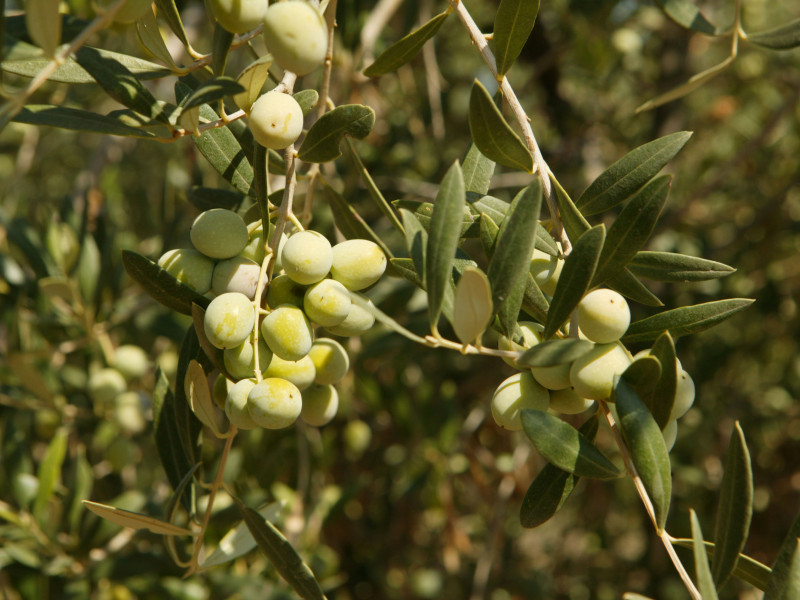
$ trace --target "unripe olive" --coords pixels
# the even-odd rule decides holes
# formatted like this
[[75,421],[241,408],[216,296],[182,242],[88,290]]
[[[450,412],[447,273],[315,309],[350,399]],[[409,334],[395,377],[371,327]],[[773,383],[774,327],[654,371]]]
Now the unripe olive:
[[114,399],[113,418],[122,431],[129,435],[140,433],[146,428],[147,424],[143,414],[142,399],[139,393],[134,391],[130,391],[117,395]]
[[514,431],[520,430],[522,426],[521,419],[521,410],[526,409],[547,410],[550,402],[549,392],[535,381],[529,372],[519,372],[504,380],[495,391],[491,401],[491,409],[494,419],[498,426]]
[[[231,375],[237,378],[249,378],[255,376],[255,355],[251,339],[247,339],[238,346],[225,349],[223,353],[224,366]],[[270,363],[273,354],[262,339],[259,339],[258,345],[259,349],[259,372],[266,370]]]
[[337,325],[346,319],[350,311],[352,302],[349,293],[343,284],[333,279],[325,279],[311,286],[306,290],[303,306],[306,314],[311,321],[319,325],[326,327]]
[[348,289],[355,291],[363,290],[378,281],[385,271],[387,263],[386,256],[378,245],[370,240],[360,239],[350,239],[337,244],[333,247],[333,259],[330,271],[333,278],[341,283]]
[[614,290],[599,288],[590,292],[582,299],[577,308],[578,325],[589,340],[602,344],[616,341],[624,334],[630,323],[630,312],[627,302],[623,296]]
[[678,425],[676,420],[670,419],[662,431],[662,436],[664,439],[665,445],[668,452],[673,448],[677,437]]
[[331,385],[323,385],[315,384],[302,392],[302,403],[301,418],[310,425],[318,427],[325,425],[330,422],[337,413],[339,401],[338,394],[335,388]]
[[311,72],[323,63],[327,51],[328,35],[324,20],[317,10],[304,0],[288,0],[283,2],[271,3],[265,15],[263,32],[265,44],[277,63],[284,69],[291,71],[298,75],[304,75]]
[[252,429],[256,427],[256,423],[253,420],[248,409],[248,395],[250,391],[255,385],[255,380],[249,379],[243,379],[229,387],[228,394],[225,403],[225,412],[232,425],[240,429]]
[[[347,337],[361,335],[370,329],[374,324],[375,318],[372,313],[357,304],[353,303],[346,319],[337,325],[325,328],[330,332],[335,335]],[[368,305],[373,305],[371,300],[357,292],[353,292],[367,301]]]
[[281,305],[266,316],[261,325],[261,331],[265,341],[274,354],[287,361],[296,361],[307,355],[313,342],[313,331],[305,314],[297,307],[289,305]]
[[128,386],[124,377],[116,368],[105,368],[92,373],[89,378],[87,386],[87,390],[90,396],[96,403],[103,404],[109,403],[118,395],[128,390]]
[[300,390],[293,383],[278,377],[269,377],[256,384],[250,391],[248,395],[247,406],[253,421],[258,425],[267,429],[281,429],[289,426],[295,422],[302,410],[302,399]]
[[211,287],[213,292],[218,295],[227,292],[239,292],[251,299],[255,297],[260,271],[260,265],[254,261],[240,256],[236,256],[217,263],[213,270]]
[[220,409],[225,410],[225,404],[229,390],[234,384],[234,382],[230,381],[223,375],[219,374],[215,380],[212,389],[212,397]]
[[550,391],[550,409],[558,413],[565,414],[579,414],[590,408],[594,402],[590,399],[583,398],[571,387]]
[[303,308],[304,302],[304,298],[307,287],[298,283],[293,280],[286,274],[281,274],[272,279],[267,289],[267,302],[268,306],[274,308],[286,304],[295,306],[299,308]]
[[308,388],[314,383],[316,372],[313,362],[309,356],[305,356],[297,361],[287,361],[274,354],[268,367],[264,372],[264,377],[278,377],[290,381],[302,391]]
[[293,234],[287,241],[281,253],[282,266],[286,274],[297,283],[308,285],[321,281],[330,271],[333,259],[333,250],[327,238],[318,232],[308,230]]
[[570,379],[569,375],[571,366],[571,362],[547,367],[535,367],[531,368],[531,373],[538,383],[544,387],[551,390],[561,390],[570,386]]
[[606,399],[610,397],[613,387],[614,376],[622,374],[631,363],[631,359],[623,347],[617,343],[597,344],[593,349],[573,362],[570,372],[570,381],[576,392],[582,397],[594,400]]
[[303,118],[302,109],[298,103],[291,95],[275,91],[271,91],[262,95],[253,103],[249,116],[249,125],[251,133],[257,142],[264,147],[276,150],[285,149],[296,141],[302,132],[303,126]]
[[671,420],[676,420],[684,416],[691,407],[695,398],[695,385],[691,377],[687,371],[682,369],[678,372],[676,394],[672,409],[669,418]]
[[[541,341],[541,334],[543,331],[543,326],[537,323],[529,321],[524,321],[519,323],[522,336],[521,343],[516,342],[504,335],[499,336],[498,341],[498,347],[500,350],[519,351],[525,350],[537,344]],[[517,368],[522,368],[511,358],[507,357],[503,357],[504,361],[511,366]]]
[[115,351],[113,366],[128,380],[138,379],[147,373],[150,368],[151,364],[150,360],[147,354],[143,349],[135,345],[128,344],[119,346]]
[[204,331],[210,342],[217,348],[233,348],[245,341],[253,330],[255,323],[255,313],[252,301],[243,294],[236,292],[228,292],[218,296],[211,301],[205,311],[204,324]]
[[265,0],[208,0],[208,5],[216,21],[226,30],[231,33],[245,33],[261,25],[266,12],[267,4]]
[[196,249],[188,248],[184,249],[172,249],[163,254],[157,263],[171,275],[201,295],[206,293],[210,290],[214,265],[213,261]]
[[338,342],[330,338],[319,338],[313,343],[308,355],[315,368],[315,382],[319,384],[333,384],[339,382],[347,373],[349,369],[349,356],[343,346]]
[[237,213],[226,209],[216,208],[205,211],[196,217],[190,229],[190,238],[194,247],[203,254],[214,259],[226,259],[237,255],[243,250],[248,241],[247,227],[242,218]]
[[555,273],[558,265],[558,257],[550,255],[538,249],[534,249],[531,259],[529,270],[540,289],[546,286]]

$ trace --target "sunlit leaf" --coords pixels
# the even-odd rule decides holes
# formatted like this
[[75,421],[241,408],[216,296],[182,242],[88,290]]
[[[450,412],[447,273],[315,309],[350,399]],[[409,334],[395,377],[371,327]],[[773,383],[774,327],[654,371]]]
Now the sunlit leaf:
[[690,509],[690,515],[694,555],[695,568],[698,590],[704,600],[717,600],[718,596],[711,573],[709,566],[708,557],[705,550],[703,536],[700,524],[694,509]]
[[672,481],[669,457],[661,431],[648,409],[624,378],[619,378],[612,394],[620,418],[619,425],[626,445],[629,450],[632,461],[653,505],[656,523],[659,534],[664,528],[670,503]]
[[195,535],[192,531],[146,515],[87,500],[82,501],[86,508],[101,517],[121,526],[136,529],[147,529],[154,533],[164,535]]
[[172,31],[183,44],[185,48],[189,49],[191,47],[178,10],[176,4],[175,0],[154,0],[158,8],[158,14],[163,17]]
[[618,292],[627,298],[642,305],[657,307],[663,306],[663,302],[656,296],[638,279],[625,267],[610,278],[604,285]]
[[461,342],[465,344],[471,343],[481,335],[488,325],[492,315],[492,291],[487,277],[478,267],[468,267],[464,271],[456,284],[453,313],[453,325],[454,331]]
[[400,212],[405,231],[406,248],[413,262],[417,274],[423,287],[425,287],[426,259],[426,255],[428,240],[428,235],[425,229],[414,214],[404,209],[400,209]]
[[25,0],[27,30],[32,40],[44,50],[45,55],[52,57],[61,41],[62,29],[62,21],[59,15],[59,0]]
[[797,549],[800,536],[800,515],[798,515],[792,523],[783,541],[776,559],[772,567],[772,571],[762,600],[794,600],[795,596],[789,595],[790,589],[788,585],[792,571],[796,568],[793,563],[797,562]]
[[268,79],[269,75],[269,70],[273,63],[273,57],[269,54],[265,54],[245,67],[235,80],[243,87],[245,91],[235,95],[234,100],[237,106],[247,111],[258,98],[261,94],[264,85]]
[[714,535],[715,551],[712,567],[713,577],[717,587],[721,588],[734,570],[739,556],[748,537],[753,508],[753,477],[750,456],[741,426],[737,420],[734,426],[727,454],[717,511]]
[[635,112],[638,113],[655,108],[662,105],[685,96],[716,76],[732,65],[734,60],[734,56],[730,56],[720,63],[693,76],[685,83],[640,105]]
[[664,331],[669,331],[673,338],[700,332],[713,326],[729,318],[750,306],[755,301],[751,299],[734,298],[668,310],[632,323],[623,337],[623,343],[629,343],[653,340]]
[[375,123],[375,113],[370,107],[358,104],[348,104],[339,106],[321,116],[310,128],[298,152],[298,156],[302,161],[320,163],[337,159],[341,154],[339,146],[345,136],[362,139],[370,133]]
[[687,29],[710,35],[716,35],[720,33],[715,26],[710,23],[702,14],[691,0],[656,0],[656,2],[667,15],[677,23]]
[[415,57],[425,43],[437,33],[450,11],[449,10],[437,15],[420,27],[405,36],[390,46],[377,57],[374,62],[364,70],[364,75],[371,77],[376,77],[395,70]]
[[598,176],[584,192],[575,204],[582,214],[588,216],[601,213],[625,201],[660,171],[683,147],[691,136],[691,132],[684,131],[671,134],[642,145],[629,152]]
[[196,360],[190,361],[185,380],[185,392],[190,404],[192,411],[204,425],[208,427],[217,437],[222,437],[217,424],[216,409],[208,383],[207,375]]
[[495,104],[485,87],[476,79],[473,84],[470,96],[468,119],[469,127],[474,143],[483,155],[499,164],[515,169],[519,169],[531,173],[533,169],[533,156],[526,146],[508,124],[500,111]]
[[501,0],[496,13],[494,22],[492,46],[496,59],[498,75],[504,75],[519,56],[533,29],[540,5],[539,0]]
[[432,332],[438,331],[438,320],[441,313],[445,290],[452,280],[452,270],[459,241],[460,228],[465,202],[464,182],[459,162],[455,161],[447,172],[442,181],[436,197],[428,238],[426,252],[426,272],[425,279],[428,298],[429,320]]
[[[248,553],[257,546],[256,542],[246,523],[243,521],[227,532],[220,541],[217,548],[200,564],[203,569],[226,563]],[[256,511],[264,520],[274,522],[281,511],[282,503],[274,502]]]
[[543,457],[558,468],[581,477],[601,479],[613,479],[622,475],[621,471],[590,441],[572,426],[554,415],[544,412],[531,409],[525,409],[520,412],[524,432]]
[[544,340],[552,337],[559,328],[566,322],[589,288],[590,283],[594,275],[596,266],[603,247],[605,236],[605,227],[601,224],[590,229],[581,235],[574,243],[572,252],[566,259],[554,293],[548,313],[543,334]]
[[484,195],[488,193],[492,176],[495,168],[495,163],[491,160],[483,155],[473,143],[470,146],[462,164],[462,170],[464,177],[466,191]]
[[146,10],[143,15],[136,22],[137,37],[141,45],[155,58],[161,61],[172,69],[178,69],[167,47],[161,32],[155,15],[152,10]]
[[[176,372],[176,385],[174,394],[173,411],[177,434],[190,467],[199,462],[199,452],[198,441],[202,428],[202,424],[192,411],[185,389],[179,382],[185,382],[189,366],[192,360],[197,360],[208,370],[210,370],[210,363],[207,356],[204,352],[205,348],[201,349],[201,344],[195,327],[187,330],[181,345]],[[193,318],[196,318],[196,311],[201,310],[197,304],[193,304]],[[232,379],[227,372],[221,369],[225,376]]]
[[60,106],[29,104],[13,117],[13,121],[41,126],[48,126],[84,132],[142,138],[157,138],[157,135],[149,131],[126,125],[116,118],[87,111]]
[[578,209],[574,202],[553,175],[549,175],[552,183],[558,206],[560,216],[566,232],[571,241],[579,238],[583,233],[591,228],[591,226]]
[[50,443],[36,473],[39,484],[32,508],[34,517],[40,525],[49,520],[46,513],[48,505],[61,481],[61,472],[67,449],[68,430],[59,427]]
[[[734,570],[735,576],[761,590],[765,590],[768,584],[771,571],[769,567],[746,555],[740,554]],[[679,546],[689,548],[693,548],[693,540],[685,538],[672,539],[673,544]],[[704,545],[707,553],[712,560],[715,552],[713,543],[706,541]]]

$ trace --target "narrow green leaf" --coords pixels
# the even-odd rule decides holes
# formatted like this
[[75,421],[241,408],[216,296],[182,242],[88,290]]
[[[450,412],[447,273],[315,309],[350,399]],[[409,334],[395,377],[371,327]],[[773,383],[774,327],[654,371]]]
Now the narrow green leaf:
[[[744,581],[763,591],[767,587],[771,571],[769,567],[746,555],[740,553],[734,572],[735,576]],[[693,548],[693,540],[685,538],[678,538],[672,540],[673,545],[689,548]],[[704,545],[707,553],[712,560],[715,552],[713,543],[706,541]]]
[[533,167],[533,157],[527,147],[508,124],[484,86],[476,79],[473,84],[470,96],[468,120],[470,130],[474,143],[483,155],[499,164],[532,173]]
[[[524,280],[529,271],[531,258],[534,249],[536,225],[540,213],[542,198],[541,182],[537,179],[517,194],[512,203],[507,216],[500,228],[494,248],[494,252],[487,269],[487,274],[492,291],[492,301],[496,312],[508,297],[512,289]],[[522,293],[518,303],[522,303]],[[519,304],[515,309],[519,311]]]
[[731,55],[720,63],[693,76],[685,83],[640,105],[635,111],[637,114],[644,111],[652,109],[685,96],[721,73],[733,64],[735,57]]
[[649,354],[658,360],[661,367],[661,371],[650,401],[644,400],[659,427],[663,430],[669,422],[669,417],[674,404],[677,387],[678,375],[676,354],[674,344],[669,332],[664,332],[655,342]]
[[522,305],[523,310],[533,317],[537,322],[545,323],[550,306],[550,304],[548,300],[535,282],[533,276],[529,273],[527,278]]
[[59,0],[26,0],[25,4],[26,14],[25,12],[27,30],[31,38],[38,46],[42,48],[46,56],[52,57],[61,41],[62,29],[62,21],[59,15]]
[[694,509],[690,509],[690,516],[692,533],[695,568],[698,590],[704,600],[717,600],[718,596],[709,565],[707,554],[705,550],[703,536],[700,524]]
[[196,360],[190,361],[185,380],[185,393],[188,399],[192,411],[198,419],[218,437],[223,437],[217,425],[217,421],[215,404],[211,396],[211,391],[208,384],[207,374]]
[[215,76],[220,76],[224,74],[228,57],[235,35],[224,28],[217,22],[214,27],[212,42],[212,69]]
[[650,237],[667,198],[672,176],[661,176],[650,181],[628,202],[608,230],[592,285],[599,285],[619,273],[645,244]]
[[691,132],[684,131],[671,134],[647,143],[632,150],[605,170],[584,192],[575,204],[584,216],[588,216],[601,213],[623,202],[652,178],[678,153],[691,136]]
[[523,353],[516,362],[521,365],[528,367],[546,367],[569,363],[589,352],[595,346],[591,341],[574,338],[566,338],[564,339],[548,340],[535,345]]
[[[246,554],[258,545],[243,520],[235,527],[227,532],[220,541],[217,548],[200,564],[203,569],[226,563]],[[281,502],[274,502],[260,509],[258,513],[264,520],[274,522],[278,516],[282,507]]]
[[37,478],[39,483],[32,510],[34,517],[41,527],[49,520],[47,512],[49,502],[52,498],[56,488],[60,483],[62,466],[66,456],[68,433],[66,428],[59,428],[53,437],[37,470]]
[[263,516],[254,510],[243,505],[239,500],[235,499],[240,512],[248,529],[263,553],[270,561],[281,576],[294,590],[300,597],[306,600],[324,600],[324,595],[312,572],[289,542],[270,522],[265,520]]
[[86,457],[86,448],[81,444],[77,449],[73,470],[73,479],[69,487],[71,495],[70,507],[68,515],[69,532],[76,535],[80,528],[83,511],[82,501],[90,496],[93,488],[94,480],[94,473],[91,465]]
[[543,457],[558,468],[581,477],[601,479],[613,479],[622,475],[621,471],[590,441],[576,429],[555,415],[531,409],[525,409],[520,413],[524,432]]
[[172,31],[181,42],[187,50],[192,47],[189,41],[176,5],[175,0],[155,0],[158,10],[158,14],[163,17]]
[[[563,470],[548,462],[542,469],[529,487],[522,502],[520,510],[520,519],[522,527],[531,528],[539,526],[551,518],[563,505],[571,494],[579,479],[576,475]],[[586,421],[578,430],[590,443],[594,441],[599,424],[598,417],[596,413]]]
[[555,193],[561,219],[568,237],[572,240],[579,238],[583,233],[591,228],[590,224],[583,216],[567,193],[551,173],[550,178],[553,185],[553,189]]
[[[492,220],[495,224],[499,225],[503,223],[510,208],[510,203],[494,197],[486,195],[476,197],[476,193],[467,191],[468,212],[472,215],[479,217],[484,214]],[[537,222],[536,227],[535,248],[552,256],[560,256],[561,252],[556,242],[544,226]],[[472,233],[472,229],[468,228],[462,232],[462,236],[469,237]],[[469,219],[471,225],[474,219]],[[480,229],[476,235],[480,236]]]
[[85,302],[88,306],[94,304],[96,295],[101,278],[102,260],[99,248],[93,236],[87,233],[83,238],[77,265],[77,271],[78,287]]
[[245,91],[242,85],[230,78],[219,76],[210,79],[202,83],[187,96],[182,99],[180,105],[183,110],[220,100],[227,96],[232,96]]
[[375,113],[370,107],[358,104],[348,104],[339,106],[321,116],[310,128],[298,152],[298,156],[302,161],[320,163],[334,160],[341,155],[340,143],[345,136],[362,139],[370,133],[375,123]]
[[519,55],[528,39],[533,29],[540,5],[540,0],[501,0],[495,16],[493,34],[492,46],[496,58],[498,75],[503,75],[507,72]]
[[663,306],[663,302],[656,296],[638,279],[626,267],[606,281],[606,285],[628,298],[638,303],[648,306],[658,307]]
[[619,378],[612,395],[620,418],[619,423],[625,443],[630,452],[633,463],[653,504],[657,528],[660,535],[664,528],[669,508],[672,482],[669,456],[660,429],[647,408],[633,389],[624,378]]
[[190,315],[192,303],[196,303],[204,307],[211,301],[180,282],[153,261],[134,251],[128,250],[122,250],[122,262],[128,274],[152,297],[163,305],[180,313]]
[[[513,337],[518,327],[517,323],[520,317],[520,310],[524,301],[528,280],[529,272],[515,283],[514,287],[509,290],[505,299],[496,310],[497,318],[499,322],[502,333],[508,337]],[[493,307],[496,306],[493,302]]]
[[136,29],[138,41],[153,57],[167,65],[172,71],[177,71],[178,69],[163,38],[156,16],[152,10],[146,10],[142,16],[136,22]]
[[323,184],[323,188],[327,199],[333,213],[335,223],[337,227],[347,239],[365,239],[373,241],[380,246],[385,255],[389,258],[393,257],[393,254],[382,238],[375,233],[372,229],[346,200],[337,192],[327,184]]
[[395,70],[415,57],[425,43],[437,33],[450,11],[449,10],[439,14],[417,29],[408,34],[390,46],[378,56],[376,60],[364,70],[364,75],[371,77],[379,76]]
[[792,523],[782,544],[777,557],[772,567],[772,572],[766,587],[764,596],[762,600],[794,600],[795,596],[791,596],[786,593],[789,591],[788,584],[793,568],[793,564],[797,559],[797,552],[798,540],[800,537],[800,515],[798,515]]
[[684,28],[709,35],[718,35],[719,30],[707,20],[691,0],[655,0],[664,12],[669,17]]
[[465,202],[464,181],[459,162],[457,160],[450,168],[443,179],[436,197],[426,249],[426,270],[425,279],[428,298],[429,318],[431,329],[434,334],[438,331],[438,321],[441,311],[445,290],[452,280],[452,270],[459,241],[460,228]]
[[[166,506],[165,511],[166,522],[174,523],[184,495],[188,488],[190,498],[192,502],[195,494],[194,477],[197,470],[202,466],[202,462],[198,462],[186,473],[174,490]],[[167,535],[164,540],[166,548],[170,556],[176,563],[180,562],[181,558],[175,545],[174,536]]]
[[424,290],[424,285],[421,277],[416,268],[412,259],[410,258],[394,258],[389,261],[396,274],[406,280],[418,287]]
[[154,533],[164,535],[181,535],[188,536],[195,535],[191,530],[173,525],[155,518],[146,515],[107,505],[94,502],[85,499],[83,503],[86,508],[101,517],[121,526],[136,529],[147,529]]
[[[210,364],[201,346],[195,327],[187,330],[181,345],[176,373],[176,383],[173,406],[173,412],[177,433],[190,467],[199,461],[198,439],[202,428],[202,424],[192,411],[190,404],[185,392],[185,386],[180,383],[185,382],[190,362],[195,359],[205,366]],[[198,304],[193,304],[193,311],[198,308]],[[226,371],[222,370],[223,374],[228,375]],[[186,473],[182,472],[181,477]]]
[[306,89],[297,91],[293,95],[294,98],[300,106],[304,116],[306,116],[317,103],[319,99],[319,93],[313,89]]
[[485,195],[488,193],[492,176],[495,168],[495,163],[491,160],[483,155],[473,142],[470,146],[463,161],[462,170],[464,175],[465,191]]
[[149,131],[126,125],[116,118],[77,109],[59,106],[29,104],[13,117],[13,121],[41,126],[47,126],[92,133],[152,139],[158,136]]
[[493,219],[484,213],[482,213],[480,217],[479,225],[481,245],[488,260],[491,261],[499,232],[500,229]]
[[796,19],[786,24],[773,29],[761,32],[746,33],[746,40],[751,43],[767,48],[775,50],[786,50],[795,48],[800,46],[800,19]]
[[656,357],[650,355],[638,359],[631,363],[621,375],[628,382],[639,397],[648,407],[652,405],[652,398],[661,375],[661,364]]
[[[197,148],[222,177],[231,183],[239,192],[250,195],[252,189],[254,174],[252,167],[242,147],[228,127],[220,127],[205,131],[200,137],[194,136],[192,138]],[[210,122],[215,121],[219,118],[216,112],[208,105],[200,105],[200,117]]]
[[628,268],[634,275],[657,281],[672,282],[683,282],[711,280],[727,276],[736,271],[734,268],[719,262],[677,253],[650,251],[640,251],[628,264]]
[[384,197],[375,183],[362,161],[350,140],[347,140],[347,146],[351,157],[366,187],[370,197],[382,213],[387,216],[393,225],[400,233],[404,233],[403,227],[399,220],[396,212]]
[[[433,202],[419,202],[415,200],[404,199],[401,199],[391,202],[398,210],[402,208],[413,212],[418,220],[427,230],[429,229],[434,207]],[[464,238],[475,237],[479,229],[476,219],[468,208],[464,207],[459,237]]]
[[[177,429],[174,406],[174,396],[163,373],[159,367],[156,373],[156,383],[153,394],[154,436],[159,457],[172,488],[177,490],[185,474],[192,468],[184,452]],[[183,495],[180,500],[187,511],[193,511],[193,499],[189,496]]]
[[193,186],[186,191],[187,198],[191,204],[201,211],[209,210],[215,208],[222,208],[232,210],[236,210],[245,201],[245,196],[241,193],[230,190],[198,186]]
[[427,232],[414,214],[404,209],[400,209],[401,218],[402,218],[405,231],[406,246],[420,280],[421,286],[425,288],[426,259],[426,255],[428,240],[428,236]]
[[91,47],[84,46],[75,53],[76,60],[91,75],[110,97],[133,110],[152,119],[156,119],[168,124],[169,116],[164,107],[129,69],[121,63]]
[[725,464],[717,511],[714,535],[715,552],[711,567],[717,588],[721,588],[735,569],[737,561],[747,539],[753,510],[753,477],[750,457],[743,431],[738,421],[734,425]]
[[729,318],[750,306],[755,301],[751,299],[734,298],[668,310],[632,323],[623,337],[623,343],[629,343],[653,340],[663,332],[668,330],[673,338],[695,333],[705,330]]
[[594,275],[596,266],[603,247],[605,235],[605,227],[601,224],[590,229],[581,235],[574,243],[572,252],[566,259],[553,296],[547,318],[543,335],[544,339],[552,337],[555,333],[569,317],[585,294]]

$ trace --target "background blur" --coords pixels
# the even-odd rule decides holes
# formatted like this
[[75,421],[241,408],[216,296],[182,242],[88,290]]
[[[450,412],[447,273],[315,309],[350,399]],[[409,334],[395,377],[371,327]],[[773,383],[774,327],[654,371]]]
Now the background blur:
[[[751,451],[756,484],[755,511],[746,553],[771,565],[800,500],[800,258],[800,51],[772,52],[743,43],[732,67],[683,99],[637,115],[635,107],[726,58],[730,41],[689,33],[665,18],[651,2],[628,0],[548,0],[543,3],[533,35],[510,75],[551,169],[574,198],[607,166],[637,145],[678,130],[693,130],[695,135],[668,168],[675,176],[669,202],[649,248],[693,254],[738,267],[731,277],[704,284],[651,285],[668,308],[740,295],[758,300],[748,311],[705,333],[677,341],[678,356],[697,384],[697,402],[681,423],[672,458],[675,480],[669,530],[675,536],[689,535],[688,508],[696,509],[707,537],[711,535],[725,450],[734,420],[741,421]],[[185,198],[192,184],[228,188],[187,139],[163,144],[12,124],[0,136],[0,589],[4,600],[23,598],[291,598],[291,594],[258,552],[185,581],[166,555],[160,536],[120,529],[85,512],[78,500],[86,498],[160,516],[170,493],[148,425],[140,434],[126,430],[86,392],[88,374],[106,365],[116,346],[135,343],[169,374],[188,321],[152,301],[124,274],[119,251],[128,247],[154,258],[169,248],[189,246],[188,227],[199,210]],[[582,482],[563,510],[537,530],[521,530],[518,514],[524,492],[543,463],[523,435],[500,431],[487,413],[492,391],[513,370],[501,361],[421,348],[377,327],[368,336],[350,343],[355,365],[340,391],[340,416],[321,430],[300,426],[279,432],[250,431],[238,437],[227,476],[250,506],[285,499],[280,525],[336,599],[616,599],[630,590],[665,600],[686,598],[686,592],[652,529],[630,482]],[[356,147],[387,199],[429,199],[447,167],[467,151],[467,100],[474,77],[492,83],[460,24],[451,17],[425,53],[394,74],[367,81],[359,71],[387,45],[445,7],[445,1],[408,0],[366,49],[360,39],[374,1],[339,1],[337,54],[331,95],[335,103],[364,102],[377,111],[376,130]],[[413,329],[426,325],[425,300],[403,281],[388,278],[370,293],[384,310]],[[350,162],[343,157],[325,175],[402,256],[403,246],[371,204]],[[766,30],[800,16],[794,3],[744,0],[744,30]],[[115,109],[96,89],[49,84],[33,100],[90,107],[102,113]],[[178,2],[198,50],[210,51],[210,30],[202,2]],[[53,463],[54,439],[66,440],[62,472],[51,502],[36,503],[37,490]],[[93,45],[144,56],[131,30],[120,27],[105,32]],[[508,199],[529,180],[497,168],[491,194]],[[467,4],[483,31],[490,31],[496,2],[471,0]],[[732,1],[700,2],[716,25],[730,23]],[[221,502],[212,533],[221,537],[236,521],[238,512]],[[152,369],[129,384],[147,406],[155,382]],[[721,597],[746,600],[761,597],[748,586],[732,580]],[[332,233],[330,213],[319,195],[313,228]],[[203,456],[211,469],[222,446],[208,437]],[[154,84],[156,96],[173,101],[171,78]],[[68,0],[72,13],[89,18],[88,2]],[[297,89],[317,86],[318,72]],[[635,306],[634,319],[652,311]]]

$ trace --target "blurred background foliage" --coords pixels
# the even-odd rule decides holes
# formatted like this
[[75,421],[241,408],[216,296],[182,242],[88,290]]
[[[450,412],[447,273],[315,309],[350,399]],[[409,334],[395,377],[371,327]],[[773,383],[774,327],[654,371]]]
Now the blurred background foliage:
[[[229,189],[187,140],[164,144],[12,124],[0,134],[0,584],[3,598],[291,598],[263,557],[255,553],[184,581],[156,535],[119,529],[82,509],[82,497],[160,516],[170,493],[147,423],[143,430],[115,417],[112,403],[87,389],[87,375],[113,363],[118,345],[138,344],[168,376],[188,321],[151,301],[124,273],[119,252],[127,247],[157,258],[165,249],[188,246],[188,227],[198,211],[185,196],[193,184]],[[683,99],[637,115],[636,107],[729,55],[729,41],[688,32],[666,18],[652,2],[629,0],[551,0],[543,2],[537,25],[510,77],[528,113],[549,166],[573,198],[607,165],[637,145],[677,130],[693,130],[694,136],[668,169],[675,175],[670,200],[649,248],[694,254],[738,267],[731,277],[700,284],[652,285],[668,308],[737,295],[758,300],[747,312],[707,332],[677,342],[678,355],[698,386],[697,402],[682,422],[672,457],[675,484],[669,529],[673,535],[689,535],[688,508],[696,508],[705,531],[711,532],[724,454],[734,419],[741,421],[752,452],[756,487],[754,519],[745,553],[771,564],[800,499],[800,259],[800,51],[773,52],[743,43],[732,67]],[[278,525],[300,550],[333,598],[616,599],[629,590],[666,600],[687,596],[628,481],[582,482],[564,510],[537,530],[521,530],[517,513],[527,486],[544,463],[520,433],[501,432],[487,415],[492,389],[513,370],[501,361],[421,348],[394,334],[378,329],[350,343],[355,365],[341,391],[342,409],[333,423],[320,430],[299,425],[282,432],[250,431],[238,439],[226,476],[251,507],[279,499],[286,503]],[[468,148],[467,105],[473,78],[492,83],[460,24],[450,18],[423,54],[395,74],[368,81],[359,71],[387,45],[444,7],[444,2],[406,1],[376,39],[362,40],[376,3],[370,0],[339,2],[337,50],[331,96],[336,103],[362,102],[376,109],[375,131],[356,147],[387,199],[430,199],[445,169]],[[374,208],[347,156],[323,173],[400,254],[403,246]],[[413,328],[425,326],[424,299],[403,281],[388,278],[371,293],[385,311]],[[32,100],[108,111],[116,108],[95,87],[48,84]],[[794,3],[743,0],[744,31],[766,30],[800,15]],[[196,48],[210,50],[210,29],[202,2],[178,2]],[[94,45],[145,57],[129,27],[106,31]],[[491,194],[507,199],[529,179],[498,167]],[[127,383],[147,410],[156,379],[152,367]],[[468,6],[483,30],[489,32],[497,2],[472,0]],[[220,537],[238,520],[236,509],[222,501],[211,533]],[[712,23],[731,22],[732,1],[701,2]],[[733,580],[721,597],[753,600],[761,594]],[[222,447],[209,436],[202,447],[209,474]],[[314,228],[330,230],[330,215],[319,196]],[[172,100],[172,79],[150,83],[159,98]],[[89,2],[66,0],[70,13],[91,17]],[[5,86],[19,87],[24,81],[6,75]],[[653,310],[636,306],[634,319]],[[317,86],[316,73],[300,88]]]

